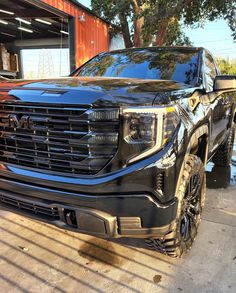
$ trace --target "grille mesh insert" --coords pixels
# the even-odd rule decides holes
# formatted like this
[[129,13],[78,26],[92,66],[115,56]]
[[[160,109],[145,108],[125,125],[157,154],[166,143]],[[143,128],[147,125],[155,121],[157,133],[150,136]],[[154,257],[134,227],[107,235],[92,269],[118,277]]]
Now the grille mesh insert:
[[38,216],[39,217],[50,220],[58,220],[60,219],[58,209],[55,207],[50,207],[46,205],[40,204],[33,204],[35,203],[29,201],[25,201],[22,199],[17,199],[19,198],[9,196],[4,194],[0,194],[0,203],[1,205],[11,209],[12,210],[17,210],[22,211],[29,214]]
[[4,162],[41,169],[44,169],[66,173],[79,174],[95,174],[101,170],[112,158],[116,152],[118,143],[119,122],[118,118],[111,121],[97,121],[93,119],[91,113],[95,113],[94,109],[53,106],[41,106],[22,104],[8,104],[0,103],[0,160]]

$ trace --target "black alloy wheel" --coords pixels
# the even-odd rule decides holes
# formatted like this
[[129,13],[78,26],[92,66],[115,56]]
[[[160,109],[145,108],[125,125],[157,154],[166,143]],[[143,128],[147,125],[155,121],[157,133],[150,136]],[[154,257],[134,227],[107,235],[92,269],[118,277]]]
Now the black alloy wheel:
[[202,209],[205,201],[206,185],[206,181],[204,165],[200,158],[190,153],[186,158],[184,163],[184,167],[181,173],[178,189],[176,192],[179,202],[176,219],[172,226],[171,231],[161,238],[151,238],[145,240],[146,244],[152,249],[165,254],[171,257],[180,257],[189,251],[197,235],[199,225],[201,218]]
[[192,238],[194,239],[196,237],[198,224],[199,224],[202,207],[201,206],[201,190],[202,182],[201,178],[198,174],[194,174],[190,179],[186,189],[185,196],[183,199],[181,216],[180,225],[180,235],[183,240],[185,242]]

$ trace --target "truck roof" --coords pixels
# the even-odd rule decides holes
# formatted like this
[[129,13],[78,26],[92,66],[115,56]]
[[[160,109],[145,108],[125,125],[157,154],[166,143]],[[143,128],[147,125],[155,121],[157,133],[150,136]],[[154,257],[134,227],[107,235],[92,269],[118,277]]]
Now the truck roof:
[[110,51],[111,53],[120,52],[131,51],[148,50],[174,50],[190,52],[199,52],[206,49],[202,47],[184,46],[152,46],[150,47],[135,47],[123,49],[121,49]]

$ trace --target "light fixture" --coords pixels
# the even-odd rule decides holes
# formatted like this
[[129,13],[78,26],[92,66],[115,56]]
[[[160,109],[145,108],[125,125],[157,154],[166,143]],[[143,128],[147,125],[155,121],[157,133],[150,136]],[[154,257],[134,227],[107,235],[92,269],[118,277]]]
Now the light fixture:
[[60,35],[60,33],[52,30],[49,30],[47,31],[57,35]]
[[0,23],[6,25],[8,24],[8,22],[3,20],[0,20]]
[[69,33],[63,30],[60,30],[60,32],[64,34],[69,35]]
[[18,17],[14,19],[19,20],[17,21],[22,22],[29,25],[32,23],[28,21]]
[[0,34],[12,37],[16,37],[16,35],[13,35],[8,33],[0,32]]
[[6,13],[4,14],[14,15],[14,12],[12,12],[0,9],[0,13]]
[[85,17],[83,13],[82,15],[78,17],[80,22],[85,22]]
[[25,31],[31,33],[33,33],[33,31],[27,28],[22,27],[18,27],[19,30]]
[[36,18],[35,21],[43,23],[43,24],[52,25],[52,23],[48,21],[42,19]]

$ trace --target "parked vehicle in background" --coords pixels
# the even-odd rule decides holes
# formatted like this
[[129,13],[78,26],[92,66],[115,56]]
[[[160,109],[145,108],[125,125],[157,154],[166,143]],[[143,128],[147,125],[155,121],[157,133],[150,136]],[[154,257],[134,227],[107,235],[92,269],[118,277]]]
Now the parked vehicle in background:
[[121,50],[99,54],[75,71],[71,77],[51,80],[25,81],[1,81],[0,86],[1,97],[0,104],[0,204],[2,208],[53,224],[62,228],[102,237],[135,237],[144,238],[149,247],[173,257],[178,257],[189,250],[197,234],[205,198],[205,165],[210,160],[221,167],[230,165],[234,136],[234,124],[236,120],[236,76],[221,76],[211,54],[203,48],[187,47],[150,47]]

